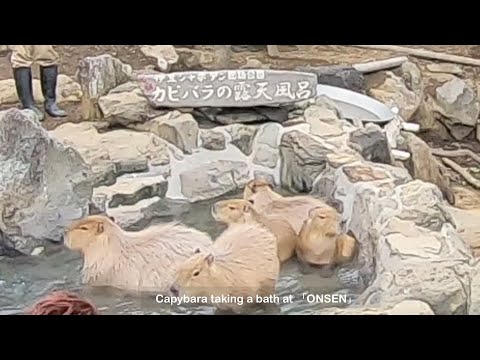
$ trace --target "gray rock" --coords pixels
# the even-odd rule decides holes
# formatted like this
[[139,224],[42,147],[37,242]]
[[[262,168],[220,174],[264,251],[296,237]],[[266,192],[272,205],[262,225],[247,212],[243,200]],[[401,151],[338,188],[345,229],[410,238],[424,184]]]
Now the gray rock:
[[279,152],[278,148],[273,148],[267,145],[259,144],[256,148],[254,157],[253,158],[253,164],[264,166],[272,169],[276,168],[279,158]]
[[253,107],[255,108],[244,109],[222,108],[205,108],[195,109],[194,114],[197,118],[203,118],[218,124],[224,125],[239,124],[249,124],[269,121],[281,123],[288,121],[289,111],[288,109],[281,107],[264,108],[260,107]]
[[367,124],[364,128],[351,132],[349,138],[349,145],[355,150],[361,154],[364,159],[368,161],[392,165],[393,163],[393,159],[387,137],[384,131],[379,126],[372,124]]
[[87,215],[93,189],[90,169],[78,152],[61,144],[50,136],[35,119],[31,113],[17,110],[10,110],[1,117],[0,124],[0,215],[0,231],[7,240],[3,245],[28,255],[36,248],[47,240],[57,242],[62,240],[65,227],[72,221]]
[[195,202],[215,198],[243,188],[249,180],[249,170],[246,163],[239,161],[226,161],[220,160],[203,164],[195,168],[186,171],[180,174],[181,190],[182,194],[191,202]]
[[110,55],[106,54],[94,57],[88,57],[81,60],[79,64],[78,79],[83,93],[82,104],[83,118],[93,120],[102,118],[102,114],[98,106],[98,101],[100,97],[107,95],[109,91],[120,85],[129,81],[132,74],[132,67],[122,62],[118,59]]
[[127,173],[148,171],[149,165],[153,166],[168,165],[170,161],[170,156],[168,152],[168,143],[154,134],[138,132],[127,130],[117,130],[104,133],[99,133],[90,121],[78,124],[66,123],[51,131],[51,135],[64,144],[72,147],[79,152],[95,174],[95,186],[104,185],[112,185],[117,177]]
[[253,147],[253,143],[258,129],[258,127],[239,124],[236,124],[225,127],[225,130],[230,134],[231,138],[231,144],[235,145],[241,151],[247,156],[251,155]]
[[166,113],[166,110],[158,110],[151,108],[147,100],[140,91],[138,87],[134,87],[130,81],[114,89],[106,95],[99,98],[98,103],[99,108],[101,111],[103,120],[109,124],[109,127],[113,127],[119,125],[126,127],[132,124],[141,124]]
[[156,197],[164,198],[168,188],[168,181],[161,175],[159,176],[123,177],[118,179],[115,185],[98,187],[94,191],[94,197],[97,198],[105,197],[107,207],[111,209],[121,206],[129,206],[134,205],[140,201],[143,200]]
[[411,154],[411,158],[404,162],[405,166],[414,179],[417,179],[437,185],[451,205],[455,203],[455,197],[453,191],[446,176],[442,173],[440,164],[432,153],[431,149],[425,142],[415,135],[407,132],[401,134],[403,141],[400,142],[398,148],[408,152]]
[[182,114],[176,111],[174,111],[153,119],[143,124],[138,124],[131,126],[136,130],[150,132],[169,142],[181,150],[186,154],[192,154],[193,150],[198,147],[198,140],[199,128],[197,123],[191,114]]
[[135,231],[143,228],[156,217],[157,210],[163,202],[163,199],[159,197],[153,197],[138,202],[132,205],[126,206],[120,206],[113,208],[107,209],[107,215],[113,217],[118,225],[124,229],[130,231]]
[[334,103],[329,99],[323,96],[317,98],[315,104],[311,105],[305,109],[304,114],[306,122],[310,124],[310,133],[317,136],[324,137],[339,136],[345,133],[341,123],[342,115],[340,111]]
[[363,74],[352,68],[340,66],[326,66],[314,67],[309,66],[305,67],[300,67],[296,69],[300,71],[310,72],[316,74],[319,84],[334,86],[350,90],[361,93],[365,93],[366,89],[365,79]]
[[334,151],[310,136],[301,132],[295,130],[290,132],[285,133],[282,137],[280,146],[281,166],[281,182],[283,187],[290,190],[302,192],[310,192],[314,181],[319,174],[326,168],[326,155]]
[[208,150],[219,151],[226,149],[226,141],[225,136],[222,132],[211,130],[201,130],[200,135],[202,143],[202,147]]
[[[436,95],[432,110],[440,115],[440,119],[451,132],[454,137],[459,141],[469,135],[477,124],[477,121],[480,114],[480,104],[476,92],[464,81],[456,77],[436,89]],[[459,126],[456,131],[452,131],[455,126]]]
[[205,72],[176,72],[168,74],[146,75],[137,76],[141,89],[154,107],[235,107],[273,106],[283,104],[289,104],[314,97],[316,92],[317,80],[314,74],[275,70],[257,69],[259,70],[225,70]]
[[423,93],[417,93],[412,89],[407,86],[403,77],[398,76],[391,72],[386,73],[385,81],[380,85],[369,90],[369,95],[390,107],[396,107],[400,110],[400,114],[406,121],[410,120],[417,111],[423,99]]
[[177,54],[173,45],[143,45],[139,48],[145,56],[155,58],[157,62],[157,67],[159,71],[164,72],[169,72],[173,65],[177,63],[179,59],[179,55]]

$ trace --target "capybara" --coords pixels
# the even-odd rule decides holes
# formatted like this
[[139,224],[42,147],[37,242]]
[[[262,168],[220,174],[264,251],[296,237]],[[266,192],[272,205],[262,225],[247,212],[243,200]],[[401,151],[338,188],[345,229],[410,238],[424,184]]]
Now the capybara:
[[249,181],[245,187],[244,190],[243,198],[245,199],[249,199],[252,195],[263,191],[268,192],[269,195],[270,193],[271,198],[278,199],[280,199],[284,197],[280,195],[273,191],[273,185],[268,182],[269,181],[259,178]]
[[132,292],[152,292],[168,294],[169,287],[173,280],[179,264],[189,258],[199,248],[205,250],[212,244],[212,239],[206,234],[176,222],[153,226],[138,232],[126,232],[106,216],[94,215],[81,220],[74,222],[66,232],[65,245],[72,250],[80,251],[84,256],[83,279],[86,284],[93,286],[102,286],[115,288]]
[[277,240],[278,252],[278,256],[281,263],[285,262],[294,256],[298,237],[289,223],[284,219],[277,216],[271,216],[260,214],[254,210],[252,206],[247,200],[241,199],[219,201],[212,206],[212,215],[216,221],[229,225],[249,222],[253,221],[267,227],[275,236]]
[[328,204],[321,200],[308,196],[297,196],[277,198],[275,197],[276,193],[272,190],[264,190],[262,191],[258,191],[247,199],[253,206],[256,211],[265,214],[273,215],[281,217],[288,221],[296,233],[299,234],[304,222],[307,218],[310,210],[314,208],[321,207],[331,208]]
[[[257,296],[264,297],[274,295],[279,275],[280,265],[277,255],[276,237],[267,229],[253,222],[242,224],[234,224],[228,227],[216,240],[209,250],[199,250],[191,258],[184,262],[177,274],[176,280],[171,287],[171,293],[175,296],[204,297],[219,310],[239,312],[250,305],[257,303]],[[215,299],[221,300],[222,296],[232,301],[215,301]]]
[[296,250],[297,256],[299,260],[310,265],[319,266],[333,266],[345,263],[349,261],[353,258],[356,248],[356,240],[343,232],[340,227],[341,218],[337,211],[331,208],[321,207],[311,210],[302,228]]

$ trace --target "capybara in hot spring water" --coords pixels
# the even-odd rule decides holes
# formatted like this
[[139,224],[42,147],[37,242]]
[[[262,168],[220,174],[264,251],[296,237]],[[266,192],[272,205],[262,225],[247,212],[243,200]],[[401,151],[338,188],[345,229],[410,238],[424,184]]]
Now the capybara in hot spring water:
[[[230,226],[222,233],[208,250],[199,250],[181,266],[176,279],[171,288],[171,292],[174,296],[205,297],[220,310],[240,312],[246,307],[252,304],[249,298],[255,303],[257,299],[257,295],[261,297],[274,295],[280,271],[280,264],[277,254],[276,238],[268,229],[253,222],[242,224],[235,224]],[[210,300],[221,298],[223,294],[224,298],[237,299],[230,302],[218,302]]]
[[108,217],[100,215],[94,215],[73,223],[66,232],[65,245],[72,250],[80,251],[85,259],[82,271],[84,283],[93,286],[105,286],[133,292],[161,293],[167,294],[179,265],[191,256],[198,249],[206,251],[212,243],[212,239],[206,234],[178,223],[171,223],[156,225],[138,232],[131,232],[125,231]]
[[333,266],[343,264],[353,259],[357,248],[357,243],[355,239],[341,230],[340,225],[341,220],[340,215],[335,209],[321,207],[323,208],[315,208],[310,211],[307,219],[306,219],[302,228],[296,250],[297,256],[302,262],[316,266]]
[[281,263],[285,262],[295,255],[295,248],[298,241],[298,236],[288,222],[283,217],[273,216],[266,214],[261,214],[252,208],[254,207],[246,200],[242,199],[220,200],[212,206],[212,216],[217,221],[228,225],[251,222],[254,222],[264,226],[276,236],[278,251],[278,256]]

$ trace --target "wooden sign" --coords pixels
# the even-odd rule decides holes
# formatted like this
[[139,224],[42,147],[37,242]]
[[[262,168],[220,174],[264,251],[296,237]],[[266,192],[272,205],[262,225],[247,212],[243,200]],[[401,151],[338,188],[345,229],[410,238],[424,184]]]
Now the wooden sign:
[[241,107],[273,106],[306,100],[316,96],[317,78],[315,74],[290,71],[266,70],[236,70],[180,72],[165,74],[157,74],[139,75],[137,79],[143,92],[154,107]]

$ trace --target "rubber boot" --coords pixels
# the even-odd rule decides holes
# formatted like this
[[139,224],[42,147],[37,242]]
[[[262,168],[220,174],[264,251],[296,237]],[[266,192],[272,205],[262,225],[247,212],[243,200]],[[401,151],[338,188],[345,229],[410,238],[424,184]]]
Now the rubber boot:
[[44,107],[47,114],[54,118],[64,117],[66,116],[66,112],[58,107],[56,100],[56,92],[58,72],[58,66],[56,65],[45,67],[40,66],[41,84],[42,92],[45,99]]
[[44,118],[44,115],[42,111],[36,107],[33,95],[32,74],[30,67],[22,67],[18,68],[14,68],[13,72],[17,94],[20,102],[23,109],[29,109],[35,112],[35,113],[41,122]]

